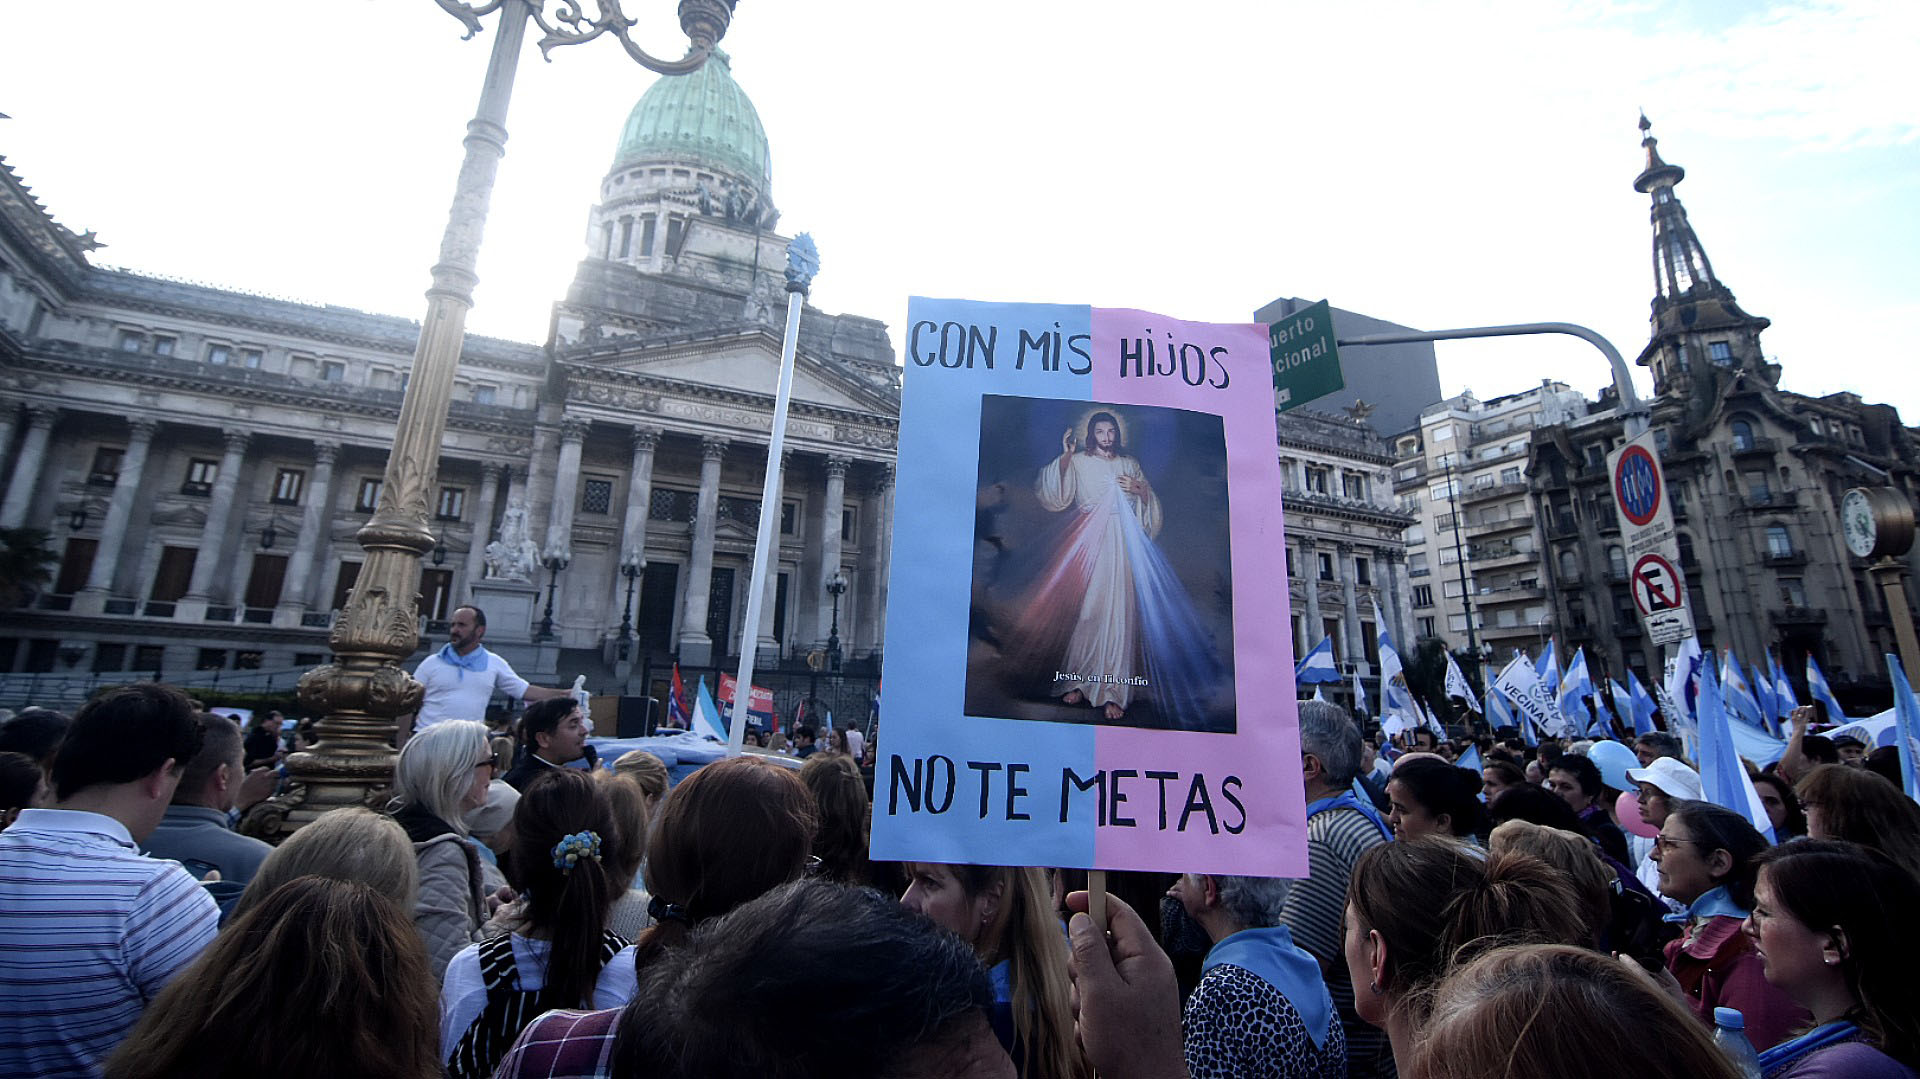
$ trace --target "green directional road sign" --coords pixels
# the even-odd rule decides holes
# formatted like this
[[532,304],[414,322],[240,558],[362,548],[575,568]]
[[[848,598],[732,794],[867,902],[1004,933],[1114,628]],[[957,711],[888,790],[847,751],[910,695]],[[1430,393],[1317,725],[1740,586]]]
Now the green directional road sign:
[[1327,301],[1323,300],[1269,325],[1269,339],[1276,403],[1279,411],[1286,411],[1342,389],[1345,383],[1340,368],[1330,307]]

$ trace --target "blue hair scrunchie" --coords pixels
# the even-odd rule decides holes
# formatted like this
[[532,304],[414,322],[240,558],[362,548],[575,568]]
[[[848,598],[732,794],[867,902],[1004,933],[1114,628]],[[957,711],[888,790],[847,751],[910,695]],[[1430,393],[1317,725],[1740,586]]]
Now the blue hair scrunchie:
[[587,858],[599,863],[601,856],[601,837],[589,829],[562,837],[551,850],[555,868],[565,873],[571,871],[580,860]]

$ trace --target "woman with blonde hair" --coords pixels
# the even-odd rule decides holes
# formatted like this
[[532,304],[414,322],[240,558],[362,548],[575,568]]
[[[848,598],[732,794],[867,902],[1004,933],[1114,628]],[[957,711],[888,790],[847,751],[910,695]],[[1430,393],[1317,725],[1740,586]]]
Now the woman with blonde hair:
[[395,902],[403,910],[412,910],[418,893],[419,869],[408,835],[392,818],[358,806],[328,811],[295,831],[268,855],[228,914],[228,922],[236,921],[285,883],[297,877],[310,876],[364,884]]
[[419,869],[419,892],[414,907],[414,920],[426,942],[432,974],[438,980],[455,953],[480,939],[480,929],[490,913],[481,858],[469,837],[464,815],[486,803],[495,761],[485,726],[475,721],[450,721],[432,725],[409,739],[395,763],[392,815],[412,842]]
[[351,1075],[386,1079],[434,1079],[440,1075],[434,1035],[438,993],[421,941],[402,908],[367,884],[303,875],[259,898],[156,996],[104,1069],[107,1079],[150,1079],[187,1075],[216,1079],[342,1079]]
[[1583,942],[1589,936],[1581,903],[1567,880],[1541,859],[1513,852],[1481,853],[1451,839],[1424,837],[1378,845],[1360,856],[1349,878],[1344,952],[1360,1018],[1387,1031],[1397,1066],[1404,1071],[1411,1062],[1415,1034],[1425,1018],[1428,992],[1452,967],[1474,951],[1503,944]]
[[612,763],[612,770],[615,775],[637,785],[646,796],[649,814],[655,811],[671,786],[668,769],[658,756],[645,750],[633,750],[623,754]]
[[928,863],[906,863],[910,884],[900,902],[964,938],[988,967],[994,989],[993,1027],[1014,1061],[1020,1079],[1084,1079],[1091,1071],[1076,1040],[1067,973],[1068,948],[1051,903],[1051,892],[1043,869]]
[[1736,1071],[1705,1029],[1676,1001],[1637,970],[1593,951],[1562,945],[1497,947],[1460,966],[1438,985],[1418,1044],[1400,1073],[1410,1079],[1532,1079],[1543,1075],[1561,1079],[1739,1079]]
[[600,770],[593,773],[593,778],[613,817],[622,836],[622,842],[608,853],[608,865],[622,889],[607,918],[607,930],[629,940],[634,940],[652,924],[648,911],[650,897],[640,876],[652,815],[652,805],[640,785],[614,772]]

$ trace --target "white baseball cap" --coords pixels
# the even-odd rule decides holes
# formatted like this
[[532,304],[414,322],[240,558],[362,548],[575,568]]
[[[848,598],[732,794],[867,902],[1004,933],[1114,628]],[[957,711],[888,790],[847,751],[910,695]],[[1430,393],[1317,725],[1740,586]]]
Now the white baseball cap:
[[1670,757],[1655,758],[1646,768],[1628,770],[1626,774],[1633,782],[1650,784],[1670,796],[1686,800],[1700,800],[1703,796],[1703,785],[1698,773],[1680,760]]

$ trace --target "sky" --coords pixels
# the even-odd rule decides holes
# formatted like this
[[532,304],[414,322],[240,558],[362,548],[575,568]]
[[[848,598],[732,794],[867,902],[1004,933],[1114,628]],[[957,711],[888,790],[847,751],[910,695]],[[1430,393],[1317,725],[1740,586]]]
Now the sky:
[[[909,295],[1141,307],[1196,321],[1244,321],[1271,299],[1294,295],[1423,329],[1558,320],[1595,328],[1631,359],[1646,342],[1652,285],[1648,199],[1630,186],[1645,162],[1635,122],[1645,109],[1666,160],[1688,170],[1678,191],[1718,275],[1748,311],[1773,320],[1761,341],[1794,392],[1852,391],[1920,418],[1920,24],[1920,5],[1907,0],[1512,0],[1310,3],[1293,0],[970,0],[962,5],[871,0],[742,0],[723,45],[769,136],[781,232],[812,232],[823,256],[814,305],[887,320],[898,350]],[[83,19],[61,4],[8,5],[0,48],[0,151],[63,225],[100,235],[96,263],[280,296],[419,318],[497,15],[474,41],[431,0],[89,1]],[[522,58],[469,331],[539,343],[585,249],[587,217],[627,113],[654,78],[606,38],[539,56],[531,32]],[[1493,397],[1555,377],[1593,394],[1610,378],[1597,350],[1570,337],[1439,344],[1442,390]],[[671,0],[623,0],[641,43],[663,57],[684,52]]]

